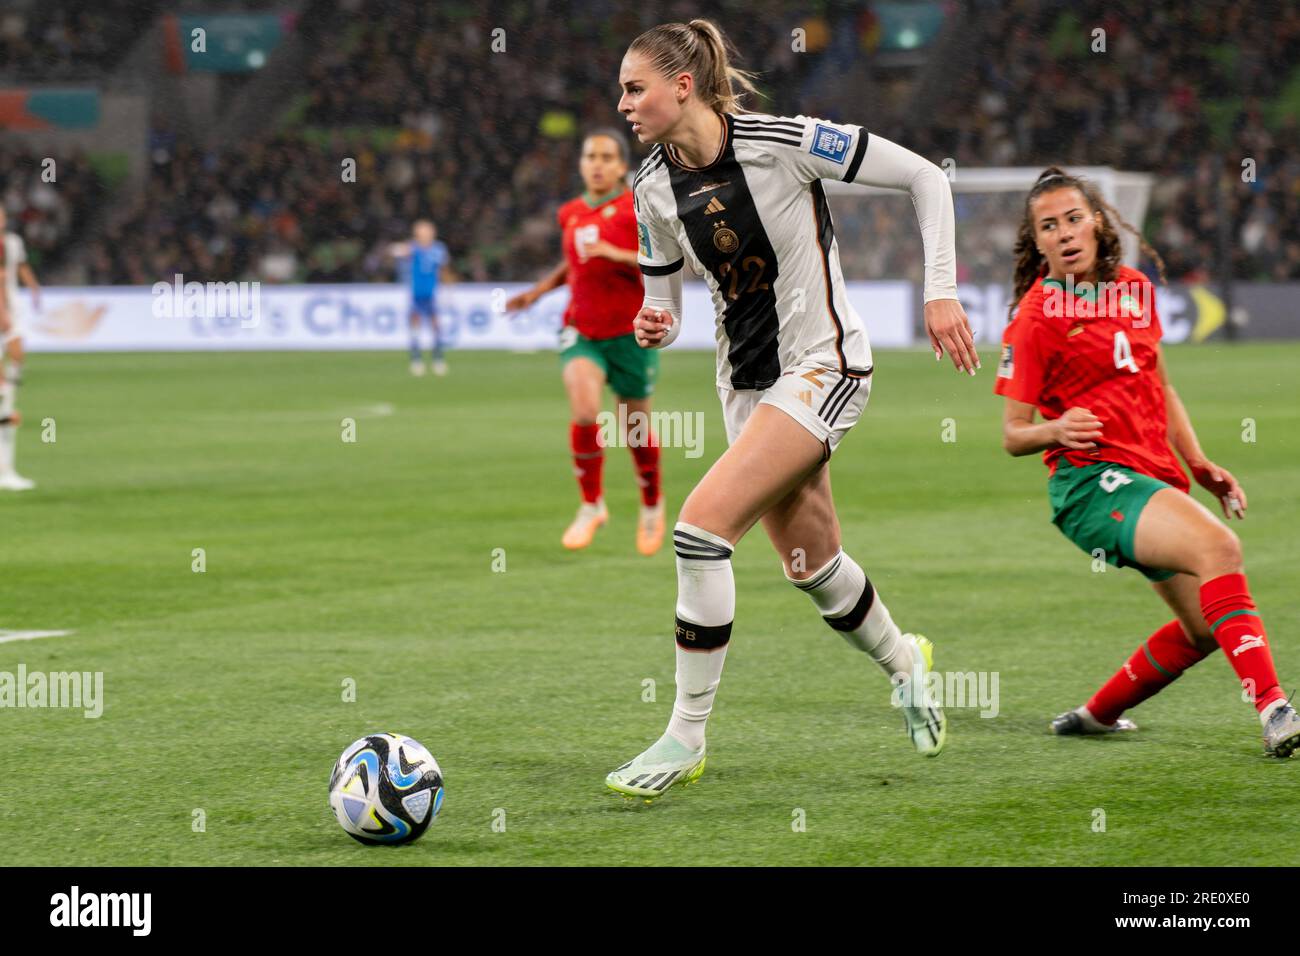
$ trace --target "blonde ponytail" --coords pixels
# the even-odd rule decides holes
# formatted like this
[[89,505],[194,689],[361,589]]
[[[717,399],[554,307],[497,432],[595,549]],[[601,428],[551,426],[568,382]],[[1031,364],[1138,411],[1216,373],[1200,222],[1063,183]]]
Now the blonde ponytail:
[[687,24],[677,23],[661,24],[641,34],[630,44],[629,51],[644,55],[660,75],[670,79],[685,71],[693,74],[695,94],[715,112],[743,113],[751,112],[740,103],[741,97],[748,95],[761,96],[754,83],[755,74],[731,66],[735,51],[719,27],[709,19],[693,19]]

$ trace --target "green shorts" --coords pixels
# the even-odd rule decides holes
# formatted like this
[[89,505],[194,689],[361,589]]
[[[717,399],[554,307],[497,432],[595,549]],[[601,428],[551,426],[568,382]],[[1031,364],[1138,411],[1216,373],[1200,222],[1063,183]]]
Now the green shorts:
[[591,339],[581,335],[573,326],[564,326],[560,333],[560,359],[562,365],[577,357],[587,357],[602,369],[609,385],[616,395],[625,398],[640,399],[652,396],[659,365],[659,349],[640,347],[631,333],[606,339]]
[[1170,579],[1177,572],[1144,566],[1134,558],[1134,541],[1139,515],[1154,492],[1173,486],[1161,480],[1141,474],[1128,467],[1106,462],[1080,467],[1060,458],[1055,474],[1049,479],[1048,490],[1054,523],[1062,533],[1084,551],[1094,555],[1100,550],[1108,563],[1118,567],[1132,566],[1153,582]]

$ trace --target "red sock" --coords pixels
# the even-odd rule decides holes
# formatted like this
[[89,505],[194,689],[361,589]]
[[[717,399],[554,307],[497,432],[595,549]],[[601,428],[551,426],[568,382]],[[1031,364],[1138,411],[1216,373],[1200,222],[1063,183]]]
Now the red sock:
[[1111,724],[1125,711],[1147,699],[1172,682],[1188,668],[1205,657],[1204,653],[1188,641],[1179,622],[1175,619],[1162,626],[1143,643],[1126,663],[1086,704],[1089,711],[1100,723]]
[[602,491],[602,480],[604,453],[600,438],[600,426],[596,423],[584,425],[571,423],[570,440],[576,475],[580,486],[583,502],[594,503],[600,499]]
[[1279,685],[1262,620],[1249,594],[1246,577],[1242,574],[1227,574],[1206,582],[1199,589],[1202,611],[1216,641],[1226,654],[1244,689],[1251,691],[1257,711],[1262,711],[1270,704],[1285,697]]
[[643,505],[649,507],[658,503],[660,492],[660,448],[657,436],[651,429],[647,445],[629,444],[640,488]]

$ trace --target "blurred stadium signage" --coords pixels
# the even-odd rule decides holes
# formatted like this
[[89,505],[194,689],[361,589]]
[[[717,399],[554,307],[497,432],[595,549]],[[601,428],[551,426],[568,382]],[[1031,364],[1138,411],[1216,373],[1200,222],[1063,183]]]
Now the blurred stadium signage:
[[[276,350],[323,350],[406,349],[408,297],[400,285],[260,285],[256,322],[236,296],[200,296],[184,299],[180,308],[160,311],[151,287],[46,287],[42,312],[35,313],[25,292],[17,297],[30,351]],[[500,311],[504,300],[527,285],[461,283],[441,289],[438,304],[447,344],[454,349],[554,349],[568,292],[559,289],[529,310],[512,316]],[[873,347],[888,348],[922,344],[920,290],[907,281],[847,282],[848,297],[865,322]],[[1157,289],[1157,305],[1167,342],[1198,342],[1221,334],[1226,317],[1222,301],[1206,287],[1178,285]],[[1300,293],[1300,283],[1267,284],[1239,283],[1234,288],[1234,310],[1244,338],[1300,337],[1300,325],[1291,316],[1290,305]],[[1005,324],[1008,290],[997,285],[962,285],[958,290],[979,343],[998,342]],[[689,281],[684,290],[685,325],[673,348],[714,349],[713,307],[704,284]]]

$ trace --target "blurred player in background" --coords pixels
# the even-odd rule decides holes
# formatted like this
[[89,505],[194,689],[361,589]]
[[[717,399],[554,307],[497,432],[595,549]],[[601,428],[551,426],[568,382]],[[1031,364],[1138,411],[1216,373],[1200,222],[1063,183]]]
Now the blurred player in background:
[[4,341],[0,356],[0,491],[17,491],[33,489],[35,483],[19,475],[15,469],[16,433],[20,418],[16,405],[17,390],[21,382],[24,357],[23,342],[23,309],[19,302],[19,280],[28,288],[33,308],[40,311],[40,286],[26,257],[25,245],[20,235],[7,231],[7,216],[4,207],[0,205],[0,263],[3,267],[3,307],[0,311],[0,340]]
[[[1149,637],[1114,676],[1084,705],[1057,717],[1051,724],[1056,734],[1092,734],[1137,729],[1120,715],[1153,695],[1217,648],[1222,648],[1260,716],[1266,754],[1287,758],[1300,744],[1300,720],[1279,685],[1263,622],[1249,594],[1239,538],[1188,493],[1190,484],[1169,445],[1181,455],[1197,482],[1219,500],[1225,516],[1244,518],[1248,499],[1233,475],[1205,457],[1186,410],[1168,377],[1160,344],[1162,333],[1152,286],[1142,273],[1122,265],[1117,224],[1135,233],[1088,183],[1050,166],[1029,193],[1016,247],[1015,316],[1005,329],[995,391],[1005,397],[1003,448],[1015,457],[1041,451],[1052,475],[1047,486],[1055,525],[1081,549],[1118,567],[1132,566],[1145,575],[1176,616]],[[1143,241],[1142,249],[1164,270],[1159,256]]]
[[651,398],[658,369],[658,353],[637,346],[631,324],[643,300],[643,286],[637,264],[636,221],[631,192],[625,181],[628,170],[627,144],[621,132],[597,129],[584,137],[579,167],[587,192],[561,206],[558,213],[565,259],[543,281],[507,301],[508,311],[530,307],[541,296],[567,282],[571,293],[559,342],[563,379],[571,408],[570,445],[582,500],[575,518],[563,535],[562,544],[572,550],[586,547],[607,518],[602,485],[604,454],[597,422],[607,381],[619,404],[626,407],[624,439],[632,455],[642,500],[637,530],[638,552],[652,556],[661,547],[664,531],[664,504],[661,492],[659,443],[649,424]]
[[437,290],[450,259],[448,248],[436,238],[436,228],[430,220],[419,220],[413,225],[413,241],[391,244],[390,255],[401,261],[401,271],[409,285],[411,300],[409,316],[410,328],[410,368],[413,375],[422,376],[425,372],[420,345],[420,329],[423,322],[428,321],[432,334],[431,365],[435,375],[446,375],[447,369],[437,315]]
[[740,107],[732,81],[752,92],[749,75],[730,67],[726,39],[711,21],[657,26],[635,39],[621,63],[619,108],[641,141],[656,144],[633,180],[646,299],[634,322],[639,342],[649,348],[669,344],[681,328],[683,265],[704,276],[712,296],[718,346],[716,379],[729,446],[683,503],[674,534],[678,580],[675,629],[677,694],[670,722],[657,742],[606,776],[606,786],[627,795],[651,798],[699,776],[706,760],[705,732],[731,636],[736,596],[730,557],[740,538],[761,521],[792,585],[807,595],[828,625],[879,666],[893,683],[910,741],[919,753],[934,757],[946,744],[946,718],[927,687],[932,647],[922,636],[902,632],[861,567],[842,548],[827,462],[865,408],[872,375],[872,355],[863,321],[848,299],[822,178],[908,191],[918,219],[925,253],[924,320],[938,359],[946,347],[958,369],[973,375],[978,361],[966,316],[957,299],[953,200],[947,178],[932,162],[859,126],[749,112]]

